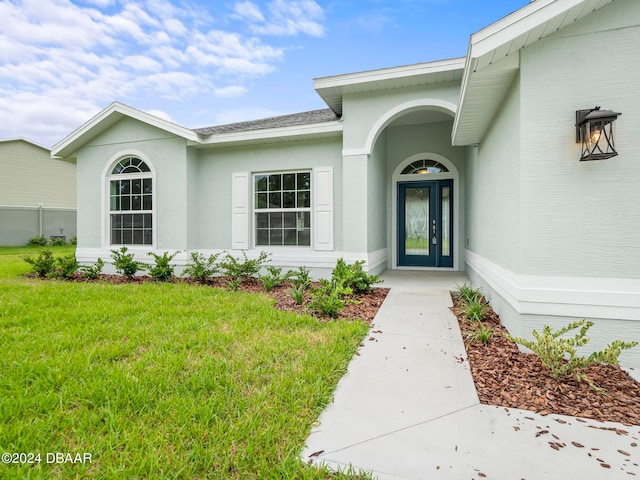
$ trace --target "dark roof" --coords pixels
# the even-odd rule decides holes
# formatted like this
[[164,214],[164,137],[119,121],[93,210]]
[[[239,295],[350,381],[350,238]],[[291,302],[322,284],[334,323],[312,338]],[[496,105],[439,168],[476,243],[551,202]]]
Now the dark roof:
[[335,121],[339,119],[331,109],[316,110],[262,119],[209,127],[198,128],[192,130],[198,134],[204,136],[215,134],[229,133],[286,127],[321,123]]

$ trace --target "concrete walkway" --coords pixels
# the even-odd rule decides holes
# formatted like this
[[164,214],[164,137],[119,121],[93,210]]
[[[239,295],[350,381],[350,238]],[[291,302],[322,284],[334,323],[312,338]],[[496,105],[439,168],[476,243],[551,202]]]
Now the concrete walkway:
[[457,321],[448,308],[451,304],[449,291],[466,280],[464,274],[443,272],[409,272],[387,271],[381,276],[391,291],[377,315],[368,337],[337,387],[333,401],[323,413],[307,441],[302,456],[304,461],[327,465],[336,471],[351,468],[371,472],[379,480],[420,479],[538,479],[587,480],[640,478],[640,427],[598,422],[557,415],[542,416],[529,411],[482,405],[478,400]]

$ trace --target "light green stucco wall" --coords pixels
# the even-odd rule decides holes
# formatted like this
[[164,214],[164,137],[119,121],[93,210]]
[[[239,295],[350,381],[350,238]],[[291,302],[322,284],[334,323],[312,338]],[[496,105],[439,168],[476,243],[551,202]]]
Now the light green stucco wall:
[[[640,146],[637,141],[640,122],[640,91],[637,84],[640,71],[638,44],[640,37],[640,3],[635,0],[619,0],[523,51],[521,57],[522,138],[521,187],[521,273],[532,274],[638,278],[640,269]],[[575,110],[597,106],[623,113],[616,123],[616,147],[621,155],[604,161],[579,162],[580,148],[575,142]]]
[[521,158],[520,143],[521,134],[520,79],[517,77],[511,86],[504,102],[485,137],[479,146],[468,147],[468,160],[466,164],[466,236],[463,241],[466,248],[511,270],[516,271],[520,270],[520,236],[521,212],[520,208],[521,168]]
[[368,162],[367,169],[367,210],[366,214],[368,222],[367,227],[367,252],[374,252],[387,247],[387,221],[388,217],[387,212],[388,209],[386,192],[389,185],[386,165],[387,143],[387,136],[384,132],[379,139]]
[[107,207],[101,193],[106,189],[105,168],[118,158],[140,152],[148,159],[152,167],[157,173],[154,186],[156,219],[157,248],[161,250],[174,250],[187,248],[187,197],[186,190],[189,184],[187,180],[187,153],[185,140],[158,129],[129,118],[125,118],[81,148],[77,155],[78,193],[78,246],[82,248],[97,248],[110,246],[102,244],[103,220],[103,208]]
[[[316,167],[334,167],[334,183],[333,187],[335,250],[342,249],[342,171],[341,138],[334,138],[304,141],[284,142],[276,144],[264,144],[234,148],[219,148],[201,151],[198,172],[198,220],[199,232],[197,249],[229,249],[231,244],[231,203],[232,173],[237,172],[251,172],[251,173],[309,169]],[[250,231],[253,232],[253,225],[250,221]]]
[[348,150],[361,148],[365,146],[367,138],[379,119],[385,116],[385,114],[400,105],[418,101],[432,99],[449,102],[453,105],[457,104],[460,86],[460,82],[452,82],[429,86],[389,90],[383,93],[377,92],[353,95],[344,95],[343,103],[344,148]]

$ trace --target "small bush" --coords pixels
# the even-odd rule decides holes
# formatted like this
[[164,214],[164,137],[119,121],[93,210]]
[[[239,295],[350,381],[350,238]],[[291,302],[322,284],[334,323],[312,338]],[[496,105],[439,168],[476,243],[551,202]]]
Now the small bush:
[[271,266],[267,266],[266,269],[268,274],[260,276],[259,278],[266,292],[270,292],[273,288],[281,286],[287,278],[287,274],[283,275],[282,273],[282,269],[277,267]]
[[49,245],[54,246],[63,246],[67,245],[67,244],[64,238],[60,237],[54,237],[49,241]]
[[373,284],[383,282],[377,275],[370,275],[363,271],[364,260],[357,261],[353,264],[347,264],[343,258],[339,258],[337,262],[336,266],[332,272],[332,283],[336,286],[351,289],[357,294],[369,292]]
[[229,253],[225,255],[223,260],[219,263],[225,275],[229,278],[229,285],[231,289],[235,291],[242,282],[250,278],[254,278],[259,272],[264,263],[266,262],[270,254],[262,251],[256,259],[248,259],[246,254],[243,250],[242,255],[242,259],[239,259]]
[[28,256],[23,258],[25,262],[26,262],[33,266],[34,272],[40,277],[45,277],[49,276],[54,272],[55,268],[56,261],[51,250],[43,250],[38,257],[34,257]]
[[75,246],[77,245],[77,236],[73,236],[69,241],[69,244]]
[[[618,358],[622,350],[634,347],[639,343],[635,341],[627,342],[617,340],[613,342],[602,351],[593,353],[588,357],[581,357],[577,355],[577,348],[585,345],[590,341],[586,334],[593,323],[583,319],[574,322],[556,331],[546,324],[543,328],[542,334],[533,329],[534,341],[521,338],[517,338],[507,334],[507,338],[527,348],[536,354],[554,379],[561,380],[572,377],[579,381],[583,381],[596,390],[601,391],[581,370],[595,363],[604,363],[614,365],[618,365]],[[580,329],[573,337],[567,338],[562,335],[578,328]]]
[[154,257],[155,263],[153,266],[148,267],[149,274],[154,280],[161,281],[167,281],[174,278],[174,267],[171,262],[178,252],[171,254],[164,252],[161,256],[153,252],[148,252],[148,255]]
[[145,268],[144,264],[134,260],[134,254],[128,252],[127,246],[123,246],[118,250],[111,250],[113,263],[117,273],[121,274],[130,279],[141,269]]
[[298,289],[302,287],[302,291],[306,290],[311,284],[310,273],[309,269],[301,265],[297,270],[290,270],[287,273],[287,277],[293,284],[294,288]]
[[203,254],[196,252],[191,252],[190,256],[191,260],[187,265],[182,274],[184,276],[188,276],[201,283],[205,283],[208,278],[213,276],[219,272],[220,268],[216,263],[217,260],[220,254],[219,253],[211,255],[207,258]]
[[321,282],[322,286],[313,290],[309,307],[321,315],[336,318],[345,305],[345,303],[340,292],[333,288],[326,282]]
[[42,236],[37,236],[28,240],[27,245],[32,246],[47,246],[49,245],[49,241],[46,237]]
[[74,253],[68,255],[56,258],[57,268],[50,274],[53,276],[65,279],[69,279],[73,277],[77,270],[78,270],[79,266]]
[[105,263],[100,257],[94,265],[89,265],[80,267],[81,272],[84,279],[90,280],[94,280],[98,278],[101,273]]

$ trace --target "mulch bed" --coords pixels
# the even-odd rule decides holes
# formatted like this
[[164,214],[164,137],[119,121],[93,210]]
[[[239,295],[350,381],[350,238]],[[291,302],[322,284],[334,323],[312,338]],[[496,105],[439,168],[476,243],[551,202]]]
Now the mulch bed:
[[[617,366],[603,365],[593,365],[585,369],[585,373],[596,385],[604,390],[605,394],[599,393],[585,383],[570,379],[561,382],[553,379],[535,354],[520,352],[516,344],[505,337],[506,331],[495,312],[491,312],[482,322],[493,329],[494,335],[487,346],[476,340],[465,339],[466,350],[475,384],[480,400],[484,404],[516,408],[533,411],[543,415],[552,413],[622,423],[628,425],[640,425],[640,384]],[[454,303],[452,310],[458,319],[462,334],[473,329],[473,324],[461,313],[461,309]]]

